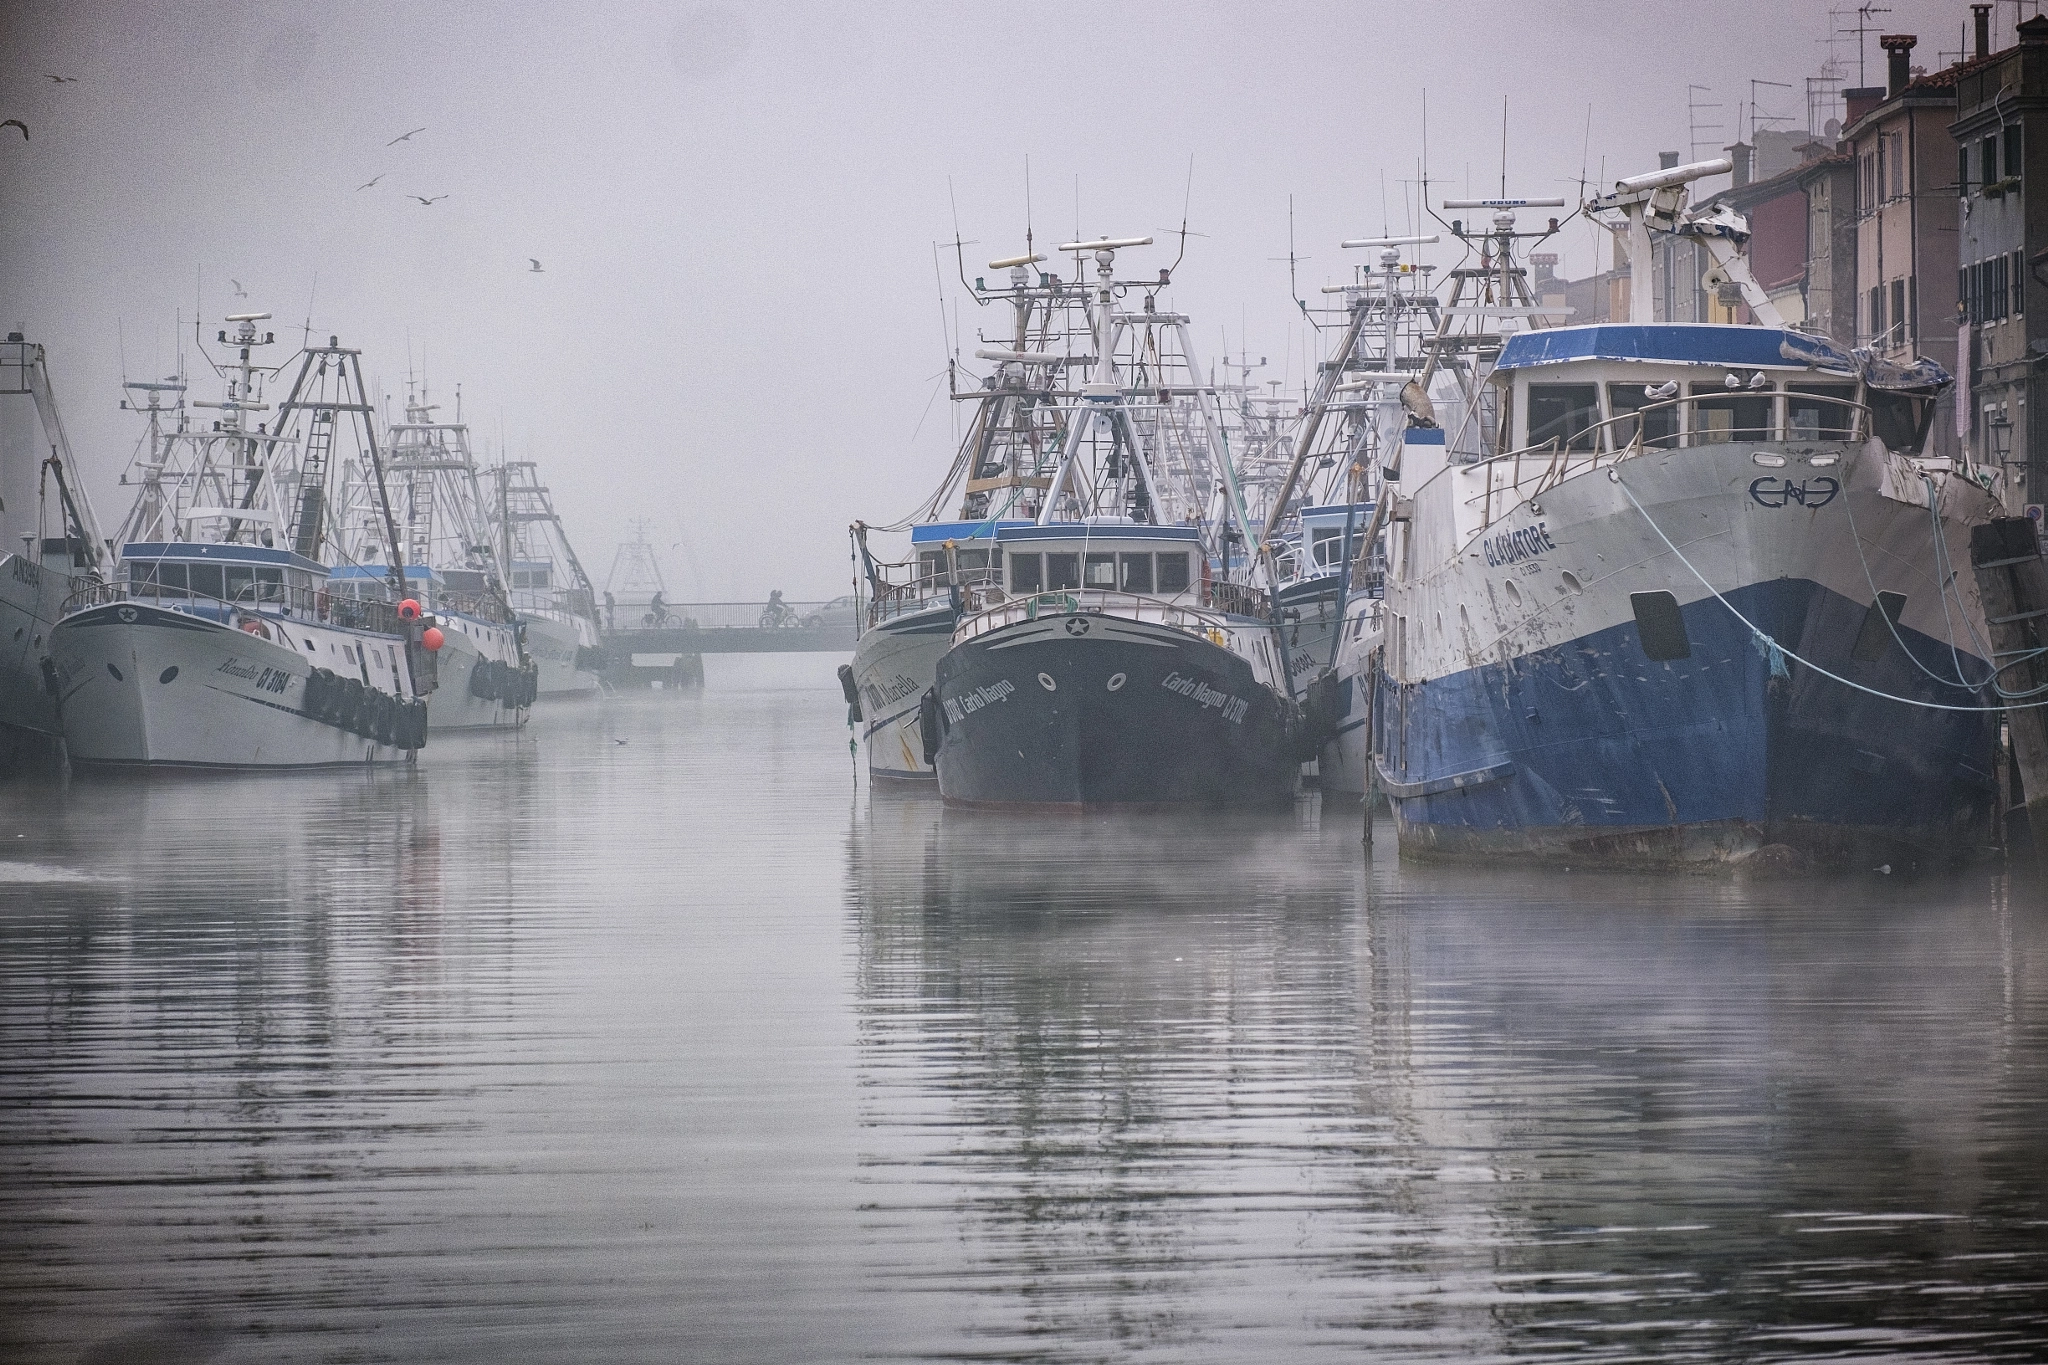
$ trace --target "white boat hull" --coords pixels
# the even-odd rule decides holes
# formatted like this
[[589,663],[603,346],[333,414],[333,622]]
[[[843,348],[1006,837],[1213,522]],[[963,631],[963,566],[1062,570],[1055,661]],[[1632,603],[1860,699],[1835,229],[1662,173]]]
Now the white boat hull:
[[302,714],[306,681],[315,666],[330,668],[392,695],[410,695],[402,642],[390,637],[280,620],[267,640],[233,626],[136,601],[90,608],[64,619],[50,635],[59,681],[63,733],[71,760],[79,763],[190,768],[293,768],[404,761],[407,752]]
[[596,649],[600,643],[594,624],[583,618],[524,615],[527,654],[539,669],[539,695],[543,697],[572,697],[593,695],[600,687],[600,675],[595,671],[578,667],[578,659],[590,657],[583,651]]
[[525,722],[526,710],[499,699],[478,695],[475,680],[481,667],[491,661],[517,669],[519,658],[518,644],[512,626],[443,614],[437,619],[445,641],[436,661],[437,688],[428,695],[428,729],[434,732],[514,728]]
[[0,555],[0,725],[53,736],[61,730],[56,704],[43,677],[42,660],[49,651],[49,638],[65,600],[80,582],[58,571],[37,565],[17,554]]
[[951,646],[955,614],[950,606],[941,605],[887,620],[862,632],[857,642],[852,666],[860,697],[871,778],[937,783],[936,771],[924,758],[924,738],[920,715],[922,696],[935,685],[939,660]]

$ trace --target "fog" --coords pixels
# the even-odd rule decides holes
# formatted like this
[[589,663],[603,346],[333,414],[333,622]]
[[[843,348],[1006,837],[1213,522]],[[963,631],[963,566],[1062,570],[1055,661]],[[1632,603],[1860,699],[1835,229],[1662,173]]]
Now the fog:
[[[901,517],[944,472],[958,423],[943,378],[955,340],[971,367],[977,327],[1003,325],[962,290],[950,245],[958,226],[970,278],[1023,246],[1028,214],[1040,249],[1079,233],[1158,237],[1127,262],[1145,272],[1174,263],[1184,209],[1191,234],[1168,303],[1191,314],[1208,361],[1228,347],[1270,362],[1252,376],[1298,389],[1316,348],[1289,295],[1290,229],[1303,294],[1350,273],[1339,239],[1412,225],[1427,103],[1429,172],[1438,196],[1500,189],[1505,100],[1508,192],[1576,197],[1581,181],[1636,172],[1692,142],[1687,86],[1710,86],[1703,155],[1747,130],[1752,90],[1764,126],[1806,127],[1805,81],[1831,53],[1826,2],[1614,5],[1607,2],[1245,5],[487,5],[41,4],[0,4],[0,113],[32,130],[0,129],[0,324],[44,343],[74,448],[109,532],[128,508],[117,481],[140,429],[118,406],[121,380],[169,374],[198,314],[210,339],[228,311],[271,310],[280,341],[333,334],[360,348],[382,394],[402,397],[409,373],[473,424],[486,454],[537,459],[600,589],[617,543],[643,518],[677,599],[818,597],[848,590],[847,522]],[[1951,61],[1966,5],[1893,0],[1883,29],[1920,33],[1923,65]],[[1603,236],[1575,222],[1555,242],[1572,276],[1594,269]],[[1865,41],[1868,81],[1884,80],[1875,34]],[[196,354],[193,397],[220,396]],[[1856,38],[1833,47],[1856,83]]]

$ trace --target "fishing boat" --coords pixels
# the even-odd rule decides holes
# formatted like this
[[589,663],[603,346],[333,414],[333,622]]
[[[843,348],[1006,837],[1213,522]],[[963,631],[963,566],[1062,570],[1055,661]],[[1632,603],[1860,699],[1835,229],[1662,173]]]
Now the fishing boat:
[[[30,397],[41,433],[41,447],[10,439],[0,459],[0,620],[0,733],[11,753],[26,743],[46,753],[61,733],[61,721],[44,666],[51,633],[67,598],[108,575],[109,547],[100,533],[89,498],[79,482],[48,371],[44,348],[15,332],[0,344],[0,393]],[[169,381],[131,385],[152,395],[183,387],[174,375]]]
[[[1988,837],[1998,713],[1982,611],[1967,565],[1970,527],[1996,514],[1995,473],[1924,455],[1933,403],[1949,379],[1935,364],[1894,365],[1787,327],[1747,269],[1745,223],[1724,205],[1688,210],[1687,184],[1729,166],[1710,161],[1625,180],[1586,205],[1628,243],[1632,281],[1630,322],[1530,329],[1501,342],[1485,396],[1452,425],[1411,424],[1395,454],[1375,528],[1386,527],[1385,647],[1375,702],[1377,769],[1406,855],[1518,854],[1584,865],[1731,865],[1773,848],[1814,865],[1894,865],[1949,857]],[[1651,230],[1701,241],[1756,317],[1755,324],[1659,324],[1652,313]],[[1457,433],[1483,411],[1494,423],[1481,450]],[[1497,254],[1507,256],[1512,226],[1497,233]]]
[[[440,684],[428,697],[428,726],[435,731],[517,728],[537,695],[538,671],[524,648],[522,625],[511,606],[467,425],[461,420],[459,392],[453,421],[441,421],[424,385],[408,386],[403,421],[388,424],[381,481],[363,460],[350,463],[344,523],[349,562],[333,569],[329,590],[348,600],[390,603],[394,592],[421,605],[445,640],[435,662]],[[387,487],[404,566],[383,558],[386,542],[377,525]]]
[[[239,358],[216,369],[227,382],[224,401],[186,404],[181,389],[152,387],[146,411],[150,426],[124,478],[138,496],[119,533],[117,574],[73,593],[51,635],[52,672],[67,750],[76,763],[150,767],[277,768],[403,761],[425,743],[426,708],[419,679],[430,672],[431,638],[392,603],[342,598],[328,589],[335,538],[328,486],[338,447],[352,435],[373,480],[381,466],[356,352],[338,343],[306,347],[288,396],[265,423],[264,381],[274,373],[251,359],[275,334],[256,329],[266,313],[231,314],[219,337]],[[210,424],[193,420],[195,406],[220,413]]]
[[1071,242],[1059,249],[1095,263],[1097,279],[1081,297],[1092,345],[1082,381],[1056,399],[1064,417],[1058,462],[1038,497],[1033,525],[992,527],[989,582],[961,588],[958,620],[923,705],[924,733],[944,800],[966,805],[1063,807],[1272,804],[1294,796],[1302,760],[1312,754],[1270,611],[1270,590],[1210,576],[1226,523],[1204,519],[1220,472],[1236,525],[1243,526],[1243,500],[1222,443],[1215,391],[1194,361],[1186,317],[1158,307],[1172,270],[1153,279],[1117,280],[1115,256],[1150,237]]
[[546,486],[540,483],[535,461],[504,461],[490,474],[496,494],[492,520],[497,532],[499,561],[508,573],[510,602],[524,630],[527,654],[538,671],[537,695],[544,698],[588,697],[599,691],[605,661],[595,591],[572,546]]

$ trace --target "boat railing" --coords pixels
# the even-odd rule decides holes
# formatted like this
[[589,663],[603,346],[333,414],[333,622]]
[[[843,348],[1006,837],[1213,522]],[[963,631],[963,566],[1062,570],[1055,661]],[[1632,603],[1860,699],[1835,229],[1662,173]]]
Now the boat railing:
[[[868,625],[872,627],[884,621],[950,602],[956,581],[964,595],[992,588],[1002,590],[1002,573],[998,567],[962,569],[952,578],[944,570],[930,571],[919,565],[893,565],[877,562],[874,594],[868,606]],[[898,581],[890,582],[889,569],[915,570]]]
[[121,602],[141,602],[224,624],[238,616],[273,615],[318,622],[343,628],[390,635],[403,635],[406,630],[393,604],[282,583],[250,583],[231,600],[177,586],[144,581],[92,584],[73,593],[62,603],[61,616]]
[[1163,598],[1099,589],[1054,590],[1019,596],[1001,595],[999,590],[985,596],[979,608],[963,615],[955,633],[955,640],[965,640],[1001,628],[1044,617],[1098,615],[1162,625],[1200,635],[1223,630],[1228,624],[1224,613]]
[[1730,397],[1776,398],[1776,391],[1754,394],[1738,389],[1722,392],[1676,396],[1589,425],[1567,437],[1561,434],[1546,442],[1474,461],[1461,468],[1483,472],[1485,486],[1465,499],[1465,504],[1482,508],[1482,527],[1490,523],[1495,500],[1504,494],[1512,494],[1511,505],[1538,496],[1568,480],[1646,453],[1735,443],[1807,440],[1860,444],[1872,428],[1869,406],[1846,398],[1827,397],[1814,399],[1850,418],[1847,426],[1829,425],[1808,438],[1775,421],[1760,427],[1737,426],[1702,429],[1696,419],[1673,424],[1683,429],[1645,439],[1644,414],[1672,412],[1706,403],[1725,403]]

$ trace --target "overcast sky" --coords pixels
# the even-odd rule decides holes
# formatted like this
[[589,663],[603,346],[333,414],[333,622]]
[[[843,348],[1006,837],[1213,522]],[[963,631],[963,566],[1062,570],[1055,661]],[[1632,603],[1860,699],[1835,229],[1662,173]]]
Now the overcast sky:
[[[169,373],[183,320],[254,308],[361,348],[384,393],[401,394],[409,365],[446,399],[456,383],[486,451],[538,459],[600,590],[617,544],[644,517],[676,598],[819,597],[848,590],[847,522],[895,520],[931,490],[950,459],[956,414],[937,391],[956,329],[964,353],[998,314],[975,308],[932,243],[966,237],[969,271],[1023,248],[1027,158],[1038,243],[1095,234],[1160,236],[1127,263],[1146,272],[1171,263],[1185,199],[1194,233],[1171,297],[1210,356],[1245,346],[1297,390],[1313,344],[1288,297],[1289,199],[1304,291],[1349,274],[1340,238],[1409,226],[1427,99],[1429,168],[1439,196],[1499,188],[1504,98],[1510,192],[1576,195],[1579,177],[1635,173],[1690,142],[1687,85],[1710,86],[1703,145],[1727,143],[1754,87],[1767,126],[1806,126],[1804,84],[1829,54],[1829,0],[1606,3],[1560,0],[1319,4],[487,4],[0,3],[0,118],[22,118],[32,137],[0,128],[0,325],[45,343],[73,443],[109,532],[128,508],[116,481],[138,429],[117,407],[123,375]],[[1924,64],[1946,64],[1968,16],[1967,4],[1893,0],[1882,29],[1919,33]],[[1572,275],[1594,268],[1593,230],[1573,224],[1559,240]],[[1874,35],[1866,46],[1870,82],[1884,79]],[[1855,81],[1855,38],[1835,48]],[[202,366],[193,396],[219,397]],[[2017,7],[1998,5],[2002,45]]]

